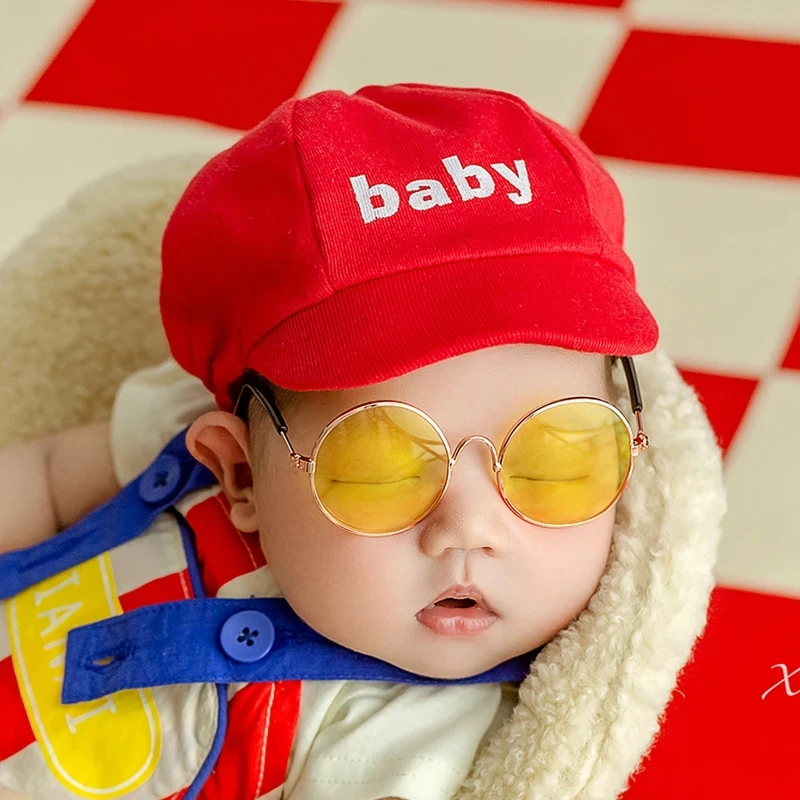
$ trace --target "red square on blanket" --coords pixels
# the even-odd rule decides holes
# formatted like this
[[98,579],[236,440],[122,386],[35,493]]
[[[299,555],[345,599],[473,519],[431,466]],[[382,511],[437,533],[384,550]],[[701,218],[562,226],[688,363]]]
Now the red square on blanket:
[[795,634],[800,626],[800,599],[717,586],[712,595],[706,629],[696,645],[692,658],[683,670],[650,754],[644,758],[623,797],[627,800],[671,800],[678,797],[693,800],[796,796],[800,770],[797,754],[797,720],[800,713],[800,638]]
[[296,92],[321,41],[340,6],[333,2],[289,2],[285,0],[235,0],[222,4],[192,2],[188,0],[96,0],[27,95],[30,100],[189,117],[237,129],[247,129],[266,117],[278,104]]

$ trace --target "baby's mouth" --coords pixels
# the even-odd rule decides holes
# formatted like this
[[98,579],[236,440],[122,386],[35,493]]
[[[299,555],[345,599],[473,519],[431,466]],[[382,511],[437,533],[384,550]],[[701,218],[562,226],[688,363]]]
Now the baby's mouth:
[[474,607],[478,605],[474,599],[468,598],[447,598],[434,603],[434,606],[454,608],[467,608]]
[[488,604],[480,591],[473,586],[454,585],[442,593],[416,615],[418,621],[439,636],[471,637],[480,635],[497,621],[499,616]]
[[465,609],[479,609],[491,614],[497,614],[485,599],[483,595],[478,588],[472,585],[465,586],[457,584],[450,587],[443,592],[427,606],[423,610],[437,607],[442,608]]

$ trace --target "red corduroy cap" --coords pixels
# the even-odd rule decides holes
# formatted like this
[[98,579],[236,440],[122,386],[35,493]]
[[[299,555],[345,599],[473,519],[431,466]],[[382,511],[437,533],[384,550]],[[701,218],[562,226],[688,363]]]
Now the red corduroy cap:
[[233,145],[210,160],[191,181],[171,215],[163,238],[161,312],[172,353],[180,365],[203,381],[223,410],[233,410],[232,386],[246,368],[254,368],[278,385],[295,390],[335,390],[376,383],[461,353],[506,343],[536,343],[608,355],[636,355],[654,350],[659,336],[658,324],[637,292],[633,264],[623,250],[623,203],[613,179],[578,137],[532,109],[519,97],[496,90],[408,84],[365,86],[351,95],[336,89],[286,101]]

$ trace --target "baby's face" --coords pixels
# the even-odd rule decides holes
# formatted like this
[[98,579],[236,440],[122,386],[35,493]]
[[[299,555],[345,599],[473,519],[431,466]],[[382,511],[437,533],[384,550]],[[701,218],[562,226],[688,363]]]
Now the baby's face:
[[[472,676],[545,643],[578,616],[594,592],[607,562],[616,506],[584,525],[554,529],[532,525],[511,512],[499,494],[487,445],[475,439],[460,452],[446,494],[430,514],[410,530],[391,536],[369,538],[348,532],[331,522],[316,505],[307,474],[293,468],[286,447],[268,422],[260,439],[267,442],[254,483],[256,512],[262,545],[270,567],[290,606],[314,630],[349,649],[368,654],[415,673],[442,679]],[[320,430],[338,414],[353,405],[377,399],[401,400],[425,410],[441,427],[453,448],[464,437],[479,433],[491,439],[498,451],[506,434],[519,418],[539,405],[570,395],[593,395],[607,399],[603,356],[527,344],[492,347],[452,358],[381,383],[347,391],[316,393],[292,415],[287,415],[288,434],[296,451],[309,456]],[[497,614],[491,625],[476,635],[437,633],[419,620],[418,613],[454,584],[474,585]]]

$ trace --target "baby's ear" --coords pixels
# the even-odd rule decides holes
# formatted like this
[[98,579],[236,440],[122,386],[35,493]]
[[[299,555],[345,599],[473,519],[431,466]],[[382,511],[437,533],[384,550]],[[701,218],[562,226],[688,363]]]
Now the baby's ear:
[[237,529],[246,532],[253,532],[258,530],[252,472],[248,449],[248,427],[242,420],[233,414],[219,410],[204,413],[190,426],[186,436],[187,448],[194,457],[213,472],[226,495],[231,507],[230,516],[232,522]]

